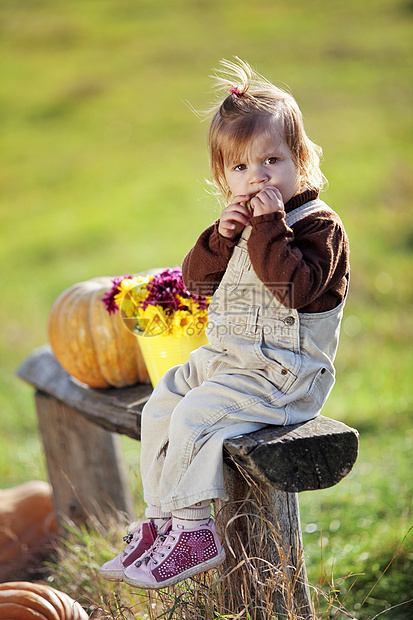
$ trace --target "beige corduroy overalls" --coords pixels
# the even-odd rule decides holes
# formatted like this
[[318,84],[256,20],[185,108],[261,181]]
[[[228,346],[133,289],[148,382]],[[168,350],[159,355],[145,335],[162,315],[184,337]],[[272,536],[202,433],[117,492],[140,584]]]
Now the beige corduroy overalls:
[[[190,506],[203,500],[227,497],[223,481],[223,441],[227,438],[251,432],[269,424],[282,425],[303,422],[319,414],[334,384],[334,360],[345,299],[334,309],[321,313],[300,313],[281,304],[259,279],[252,266],[247,247],[251,227],[246,227],[234,250],[221,283],[214,295],[209,308],[209,323],[206,333],[210,343],[191,353],[188,363],[171,369],[158,384],[143,411],[142,421],[141,471],[145,500],[148,505],[159,506],[166,512]],[[317,199],[299,207],[286,215],[286,224],[290,227],[311,212],[331,210],[325,203]]]

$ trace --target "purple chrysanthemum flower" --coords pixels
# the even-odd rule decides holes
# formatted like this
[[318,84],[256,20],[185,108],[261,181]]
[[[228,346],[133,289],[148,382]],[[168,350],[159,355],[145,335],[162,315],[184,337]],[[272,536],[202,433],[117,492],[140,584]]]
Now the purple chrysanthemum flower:
[[121,276],[116,276],[112,278],[112,287],[104,296],[101,300],[104,303],[109,314],[114,314],[120,309],[114,298],[117,293],[119,293],[119,287],[123,279],[128,279],[133,276],[127,275]]
[[198,304],[200,309],[206,309],[208,306],[208,301],[206,297],[204,296],[193,294],[188,293]]
[[177,297],[178,295],[185,296],[190,296],[183,282],[181,269],[177,267],[173,269],[168,268],[158,274],[155,274],[147,286],[148,294],[143,303],[142,308],[145,309],[150,305],[160,305],[164,307],[164,310],[169,310],[172,312],[182,308],[182,304]]
[[[185,299],[193,299],[198,305],[200,310],[205,310],[208,306],[208,301],[206,297],[199,295],[194,295],[190,293],[183,282],[182,271],[180,267],[168,268],[152,276],[146,286],[147,294],[140,306],[141,310],[145,310],[150,305],[157,306],[161,306],[167,316],[171,316],[176,310],[186,310],[191,312],[190,307],[185,304]],[[112,289],[106,293],[102,299],[109,314],[115,313],[120,309],[115,300],[115,296],[120,292],[120,285],[122,280],[133,277],[125,274],[124,276],[116,276],[112,278]]]
[[193,299],[196,301],[201,309],[206,309],[208,305],[207,298],[197,295],[192,295],[188,290],[183,282],[182,271],[180,267],[166,269],[160,273],[154,275],[152,279],[147,286],[148,294],[142,305],[142,310],[146,309],[150,305],[161,305],[165,311],[172,313],[177,310],[183,310],[188,308],[182,302],[182,298]]

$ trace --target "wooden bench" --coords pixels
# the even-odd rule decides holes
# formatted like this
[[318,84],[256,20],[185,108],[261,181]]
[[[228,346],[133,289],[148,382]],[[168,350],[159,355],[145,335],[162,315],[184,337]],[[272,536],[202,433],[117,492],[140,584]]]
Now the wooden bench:
[[[217,525],[222,539],[226,541],[227,557],[224,574],[228,575],[227,591],[232,593],[232,606],[237,606],[247,596],[262,605],[268,605],[268,588],[270,588],[272,609],[287,618],[313,618],[310,592],[305,569],[297,494],[303,491],[323,489],[335,485],[350,472],[358,455],[358,432],[346,425],[320,415],[307,423],[280,427],[270,426],[253,433],[227,440],[224,445],[226,485],[230,502],[216,502],[215,508]],[[96,518],[102,523],[113,512],[123,512],[132,519],[136,516],[123,460],[119,433],[140,440],[140,411],[153,390],[150,385],[139,384],[128,388],[98,389],[90,388],[72,378],[57,362],[49,348],[45,346],[35,351],[18,369],[18,376],[36,388],[35,396],[38,421],[57,513],[62,526],[68,521],[80,525]],[[262,585],[267,582],[265,593]]]

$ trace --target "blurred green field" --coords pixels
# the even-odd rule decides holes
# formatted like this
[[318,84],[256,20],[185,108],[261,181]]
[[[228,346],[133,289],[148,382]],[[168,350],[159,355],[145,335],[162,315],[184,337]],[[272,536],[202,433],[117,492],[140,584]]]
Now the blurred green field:
[[[329,0],[308,0],[253,2],[249,0],[57,0],[0,0],[0,158],[0,260],[3,288],[0,304],[0,401],[2,428],[0,439],[0,488],[47,476],[37,430],[31,389],[15,377],[16,368],[34,348],[46,342],[46,319],[53,300],[70,284],[93,277],[179,264],[197,236],[219,213],[217,202],[207,192],[208,165],[205,144],[206,127],[190,109],[205,110],[213,98],[209,76],[221,58],[240,56],[281,86],[287,83],[301,106],[310,138],[323,146],[329,189],[322,197],[339,212],[349,233],[352,251],[352,281],[337,361],[337,382],[324,414],[344,421],[360,430],[360,456],[352,474],[331,490],[302,494],[300,500],[309,578],[315,584],[332,577],[351,616],[365,620],[384,612],[380,618],[406,620],[412,617],[413,535],[404,538],[412,524],[413,372],[413,286],[413,156],[412,152],[413,8],[412,0]],[[137,461],[133,442],[125,441],[125,452],[132,471]]]

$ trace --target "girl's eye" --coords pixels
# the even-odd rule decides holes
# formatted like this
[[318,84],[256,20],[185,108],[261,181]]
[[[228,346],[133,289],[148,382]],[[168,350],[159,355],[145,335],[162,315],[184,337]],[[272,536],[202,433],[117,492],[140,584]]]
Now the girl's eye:
[[269,164],[274,164],[278,162],[279,161],[278,158],[274,156],[275,157],[271,157],[267,158],[266,162]]
[[244,164],[239,164],[234,167],[234,170],[239,171],[245,170],[246,169],[246,165]]

